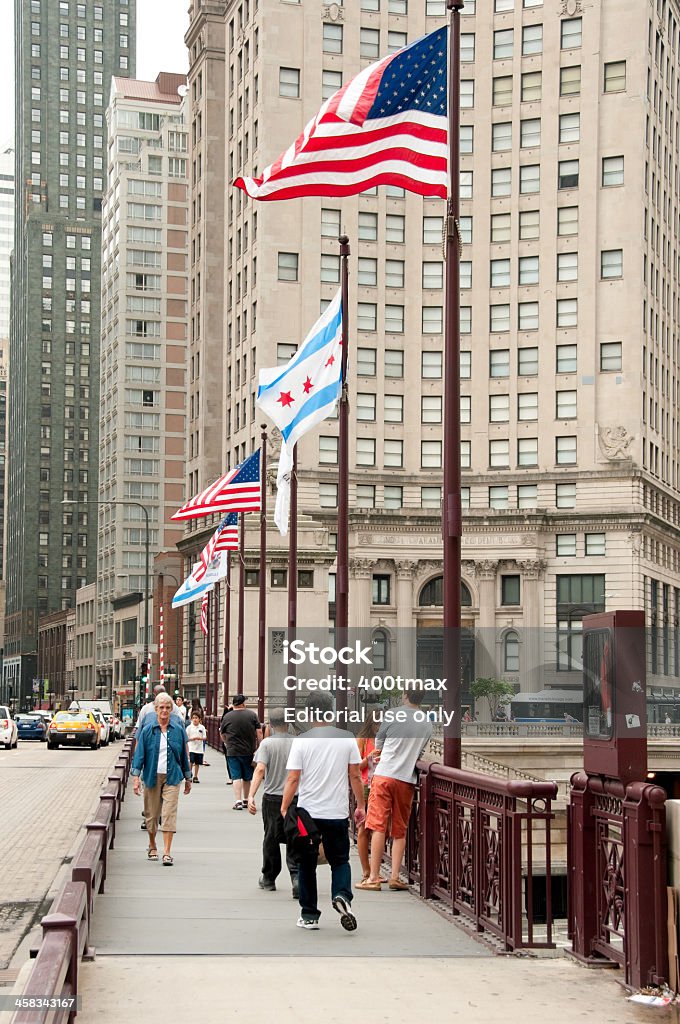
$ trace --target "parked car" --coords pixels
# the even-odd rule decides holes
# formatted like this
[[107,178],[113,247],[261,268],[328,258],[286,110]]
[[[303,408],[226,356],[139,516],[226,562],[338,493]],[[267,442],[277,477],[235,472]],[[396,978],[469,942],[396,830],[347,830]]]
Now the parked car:
[[122,721],[119,716],[115,715],[113,717],[115,738],[119,739],[124,737],[124,726]]
[[0,742],[7,750],[18,747],[18,736],[17,725],[10,712],[9,707],[0,705]]
[[115,716],[111,713],[105,712],[101,712],[102,716],[108,725],[109,731],[109,741],[112,742],[116,740],[117,736],[115,729]]
[[100,729],[101,745],[107,746],[110,740],[110,730],[108,722],[102,712],[93,709],[90,713],[98,724]]
[[93,749],[98,749],[101,744],[101,730],[92,713],[84,711],[60,711],[54,717],[48,729],[47,745],[49,749],[55,749],[61,745],[89,746]]
[[34,739],[42,741],[46,740],[47,730],[47,724],[42,716],[38,714],[23,714],[17,716],[16,723],[17,723],[18,737],[23,740]]

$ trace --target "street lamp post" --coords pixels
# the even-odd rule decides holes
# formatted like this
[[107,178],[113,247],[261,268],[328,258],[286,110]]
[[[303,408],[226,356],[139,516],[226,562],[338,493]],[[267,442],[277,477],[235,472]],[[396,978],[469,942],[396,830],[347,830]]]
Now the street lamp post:
[[88,499],[76,501],[64,499],[61,503],[66,505],[91,504],[100,506],[113,504],[120,505],[135,506],[141,508],[144,514],[145,530],[145,590],[144,613],[144,651],[143,660],[148,670],[149,652],[149,607],[150,585],[150,538],[148,509],[141,503],[133,500],[115,499]]

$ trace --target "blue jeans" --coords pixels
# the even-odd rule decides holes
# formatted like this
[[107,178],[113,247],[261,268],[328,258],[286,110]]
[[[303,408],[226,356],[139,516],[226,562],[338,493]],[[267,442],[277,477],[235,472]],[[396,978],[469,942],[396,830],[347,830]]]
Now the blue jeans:
[[348,819],[313,819],[319,831],[319,840],[304,850],[298,859],[299,869],[298,873],[299,899],[302,917],[307,920],[318,920],[320,916],[318,905],[317,880],[316,875],[319,847],[319,841],[323,843],[324,852],[331,869],[331,897],[343,896],[350,904],[352,900],[351,879],[351,870],[349,862],[350,849]]

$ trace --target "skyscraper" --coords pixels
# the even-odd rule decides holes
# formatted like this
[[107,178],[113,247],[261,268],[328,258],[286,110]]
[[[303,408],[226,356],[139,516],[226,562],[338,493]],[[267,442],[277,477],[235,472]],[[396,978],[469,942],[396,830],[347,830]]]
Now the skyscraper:
[[116,502],[100,506],[97,587],[97,680],[110,689],[136,675],[144,648],[142,603],[136,620],[115,633],[113,596],[145,593],[146,513],[149,519],[149,544],[151,560],[160,551],[173,550],[182,530],[170,518],[184,498],[186,403],[186,352],[188,284],[188,179],[187,162],[188,138],[184,116],[186,75],[163,72],[152,82],[114,77],[107,117],[109,164],[109,180],[103,206],[102,251],[102,303],[99,486],[99,500]]
[[10,356],[14,366],[10,391],[8,501],[13,510],[7,536],[7,574],[6,652],[23,691],[34,674],[38,616],[75,605],[75,589],[94,580],[97,518],[92,502],[97,498],[99,378],[101,201],[106,181],[106,135],[104,117],[112,76],[135,73],[135,0],[108,0],[98,3],[69,0],[30,0],[15,5],[16,79],[16,235],[12,285],[13,303]]
[[[606,608],[645,608],[649,630],[651,685],[675,691],[680,677],[680,480],[678,468],[677,210],[680,7],[675,0],[645,4],[621,1],[466,0],[461,22],[461,380],[464,625],[494,635],[482,661],[466,663],[466,675],[499,675],[520,686],[579,686],[581,617]],[[257,442],[256,369],[287,359],[339,285],[338,234],[347,233],[351,244],[350,311],[350,621],[372,627],[388,668],[398,626],[418,627],[419,675],[442,617],[441,510],[444,286],[444,203],[383,186],[352,198],[254,203],[228,185],[237,175],[259,173],[291,144],[325,99],[369,63],[444,24],[446,0],[379,0],[319,5],[240,0],[208,5],[194,0],[189,34],[193,161],[224,141],[226,200],[212,187],[211,170],[193,185],[192,241],[202,239],[203,266],[224,265],[224,282],[212,277],[192,310],[190,428],[201,439],[211,429],[215,366],[223,365],[222,470],[240,460]],[[329,419],[299,447],[300,508],[332,530],[337,499],[337,425]],[[197,441],[190,448],[190,491],[204,487],[215,474],[214,450]],[[205,312],[214,290],[224,302],[224,336],[205,329]],[[215,97],[224,73],[223,111]]]

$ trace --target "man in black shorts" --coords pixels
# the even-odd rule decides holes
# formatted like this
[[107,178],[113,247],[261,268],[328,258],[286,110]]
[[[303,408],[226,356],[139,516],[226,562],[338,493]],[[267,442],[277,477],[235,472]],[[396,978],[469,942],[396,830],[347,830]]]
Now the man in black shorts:
[[233,709],[222,717],[221,734],[226,750],[229,773],[233,781],[235,802],[232,809],[239,810],[246,808],[254,770],[252,762],[255,751],[262,739],[262,731],[259,720],[254,712],[246,707],[246,697],[242,694],[237,694],[232,701]]

